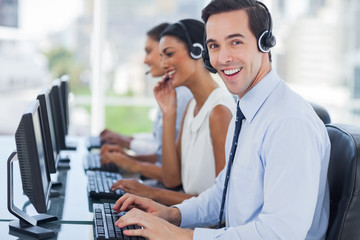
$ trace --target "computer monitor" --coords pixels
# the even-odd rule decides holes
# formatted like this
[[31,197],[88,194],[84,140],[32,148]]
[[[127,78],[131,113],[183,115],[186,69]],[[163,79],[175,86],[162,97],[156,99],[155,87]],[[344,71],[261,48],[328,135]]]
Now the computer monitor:
[[69,96],[69,75],[64,75],[59,79],[61,80],[60,87],[62,100],[63,104],[62,103],[65,120],[65,132],[67,136],[68,132],[70,122],[69,117],[70,119],[69,112],[69,102],[68,104]]
[[40,105],[39,109],[40,113],[40,121],[42,128],[42,135],[44,140],[45,148],[46,160],[48,171],[51,173],[56,173],[57,166],[59,158],[58,155],[59,150],[58,150],[55,133],[53,118],[51,110],[49,92],[50,94],[50,88],[45,88],[38,94],[37,99]]
[[60,87],[60,81],[61,80],[57,79],[53,81],[49,95],[52,113],[55,128],[56,144],[57,142],[58,151],[67,149],[66,146],[65,139],[66,135],[65,118],[63,103]]
[[22,184],[22,188],[25,194],[38,213],[46,213],[48,208],[49,199],[51,191],[51,184],[50,173],[47,171],[45,159],[45,149],[41,131],[39,103],[37,100],[30,103],[23,114],[15,134],[15,138],[17,153],[12,153],[8,160],[8,211],[20,220],[11,221],[9,225],[10,231],[26,234],[37,237],[54,235],[55,232],[36,226],[41,223],[56,220],[57,217],[42,214],[35,216],[29,216],[14,205],[13,192],[13,163],[16,154],[19,161],[20,172]]
[[49,171],[46,171],[46,165],[44,143],[42,138],[39,111],[39,102],[35,101],[29,105],[22,117],[19,125],[15,134],[15,138],[22,180],[23,190],[39,213],[44,213],[47,209],[47,205],[51,189],[51,183]]

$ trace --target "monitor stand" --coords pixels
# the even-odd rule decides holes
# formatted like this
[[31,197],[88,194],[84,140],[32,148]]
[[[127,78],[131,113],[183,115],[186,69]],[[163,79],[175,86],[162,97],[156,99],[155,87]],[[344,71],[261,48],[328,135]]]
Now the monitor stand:
[[68,150],[72,151],[76,150],[79,143],[77,143],[79,142],[66,136],[65,139],[65,149],[63,150]]
[[9,212],[19,219],[19,220],[10,221],[9,226],[10,234],[12,233],[16,234],[17,233],[23,234],[34,237],[39,239],[43,239],[55,236],[56,235],[54,231],[43,228],[37,225],[44,223],[57,220],[59,219],[55,216],[48,215],[44,214],[41,214],[33,216],[30,216],[25,212],[21,210],[14,205],[13,186],[13,163],[17,158],[17,152],[13,151],[8,159],[7,166],[7,178],[8,182],[7,184],[8,196],[7,200],[8,208]]
[[59,173],[58,170],[56,173],[52,173],[51,176],[51,183],[52,191],[55,187],[55,189],[58,188],[62,187],[63,183],[57,179],[59,177],[57,177]]
[[63,159],[61,159],[58,161],[57,168],[59,170],[69,170],[71,168],[70,165],[69,161],[63,161]]
[[9,223],[9,233],[15,235],[17,234],[15,233],[23,234],[27,236],[30,236],[39,239],[44,239],[53,237],[56,235],[54,231],[36,225],[43,223],[57,220],[57,217],[44,214],[40,214],[32,217],[33,218],[37,221],[37,224],[35,225],[30,224],[25,221],[21,219],[17,220],[14,220]]
[[63,150],[59,152],[59,154],[58,158],[59,158],[57,162],[57,169],[60,170],[69,170],[70,168],[70,157],[68,153],[63,151]]

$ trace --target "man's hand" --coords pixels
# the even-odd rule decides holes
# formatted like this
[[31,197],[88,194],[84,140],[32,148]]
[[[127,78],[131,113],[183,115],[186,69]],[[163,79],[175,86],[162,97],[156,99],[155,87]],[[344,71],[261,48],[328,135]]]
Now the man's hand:
[[179,226],[181,222],[181,214],[178,208],[170,207],[160,204],[150,199],[127,193],[118,199],[113,208],[115,212],[128,211],[132,209],[136,208],[155,216],[162,218],[175,225]]
[[134,208],[120,218],[115,224],[117,227],[122,228],[128,225],[133,225],[135,224],[142,227],[141,229],[131,230],[124,230],[123,233],[129,236],[141,236],[151,240],[166,240],[170,239],[177,240],[191,240],[193,237],[193,230],[179,228],[161,218],[155,216],[150,213],[142,211],[138,209]]

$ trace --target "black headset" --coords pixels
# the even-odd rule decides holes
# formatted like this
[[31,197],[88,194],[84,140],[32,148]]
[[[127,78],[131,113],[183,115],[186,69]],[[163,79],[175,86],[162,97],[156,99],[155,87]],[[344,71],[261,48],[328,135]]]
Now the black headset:
[[191,58],[195,60],[197,60],[201,58],[202,57],[202,53],[204,49],[203,45],[200,43],[193,43],[191,40],[190,35],[184,23],[183,23],[179,21],[179,22],[174,23],[180,26],[180,27],[183,31],[185,35],[186,40],[189,47],[189,53]]
[[[259,51],[266,53],[270,51],[270,49],[276,45],[276,40],[275,36],[272,35],[272,20],[271,15],[266,5],[259,1],[255,2],[260,5],[266,10],[268,17],[269,21],[269,25],[268,30],[266,30],[262,33],[258,39],[257,44]],[[212,73],[216,73],[217,71],[216,69],[211,66],[210,60],[208,51],[206,43],[206,34],[204,34],[204,49],[202,53],[203,63],[206,69],[210,71]]]
[[272,20],[271,15],[266,5],[259,1],[256,2],[263,7],[266,11],[268,16],[269,21],[269,25],[268,30],[265,30],[260,36],[258,40],[258,47],[261,52],[266,53],[270,51],[270,48],[274,47],[276,44],[276,40],[275,36],[272,35]]

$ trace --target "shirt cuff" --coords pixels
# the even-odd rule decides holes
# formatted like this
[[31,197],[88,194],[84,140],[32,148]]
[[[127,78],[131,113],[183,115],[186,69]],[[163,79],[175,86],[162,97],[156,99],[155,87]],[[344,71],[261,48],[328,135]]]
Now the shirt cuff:
[[190,228],[194,227],[194,222],[191,221],[191,220],[196,218],[196,216],[194,216],[194,212],[193,205],[191,204],[187,204],[187,203],[189,199],[188,199],[179,204],[172,206],[178,208],[181,214],[181,222],[180,227],[185,228]]

